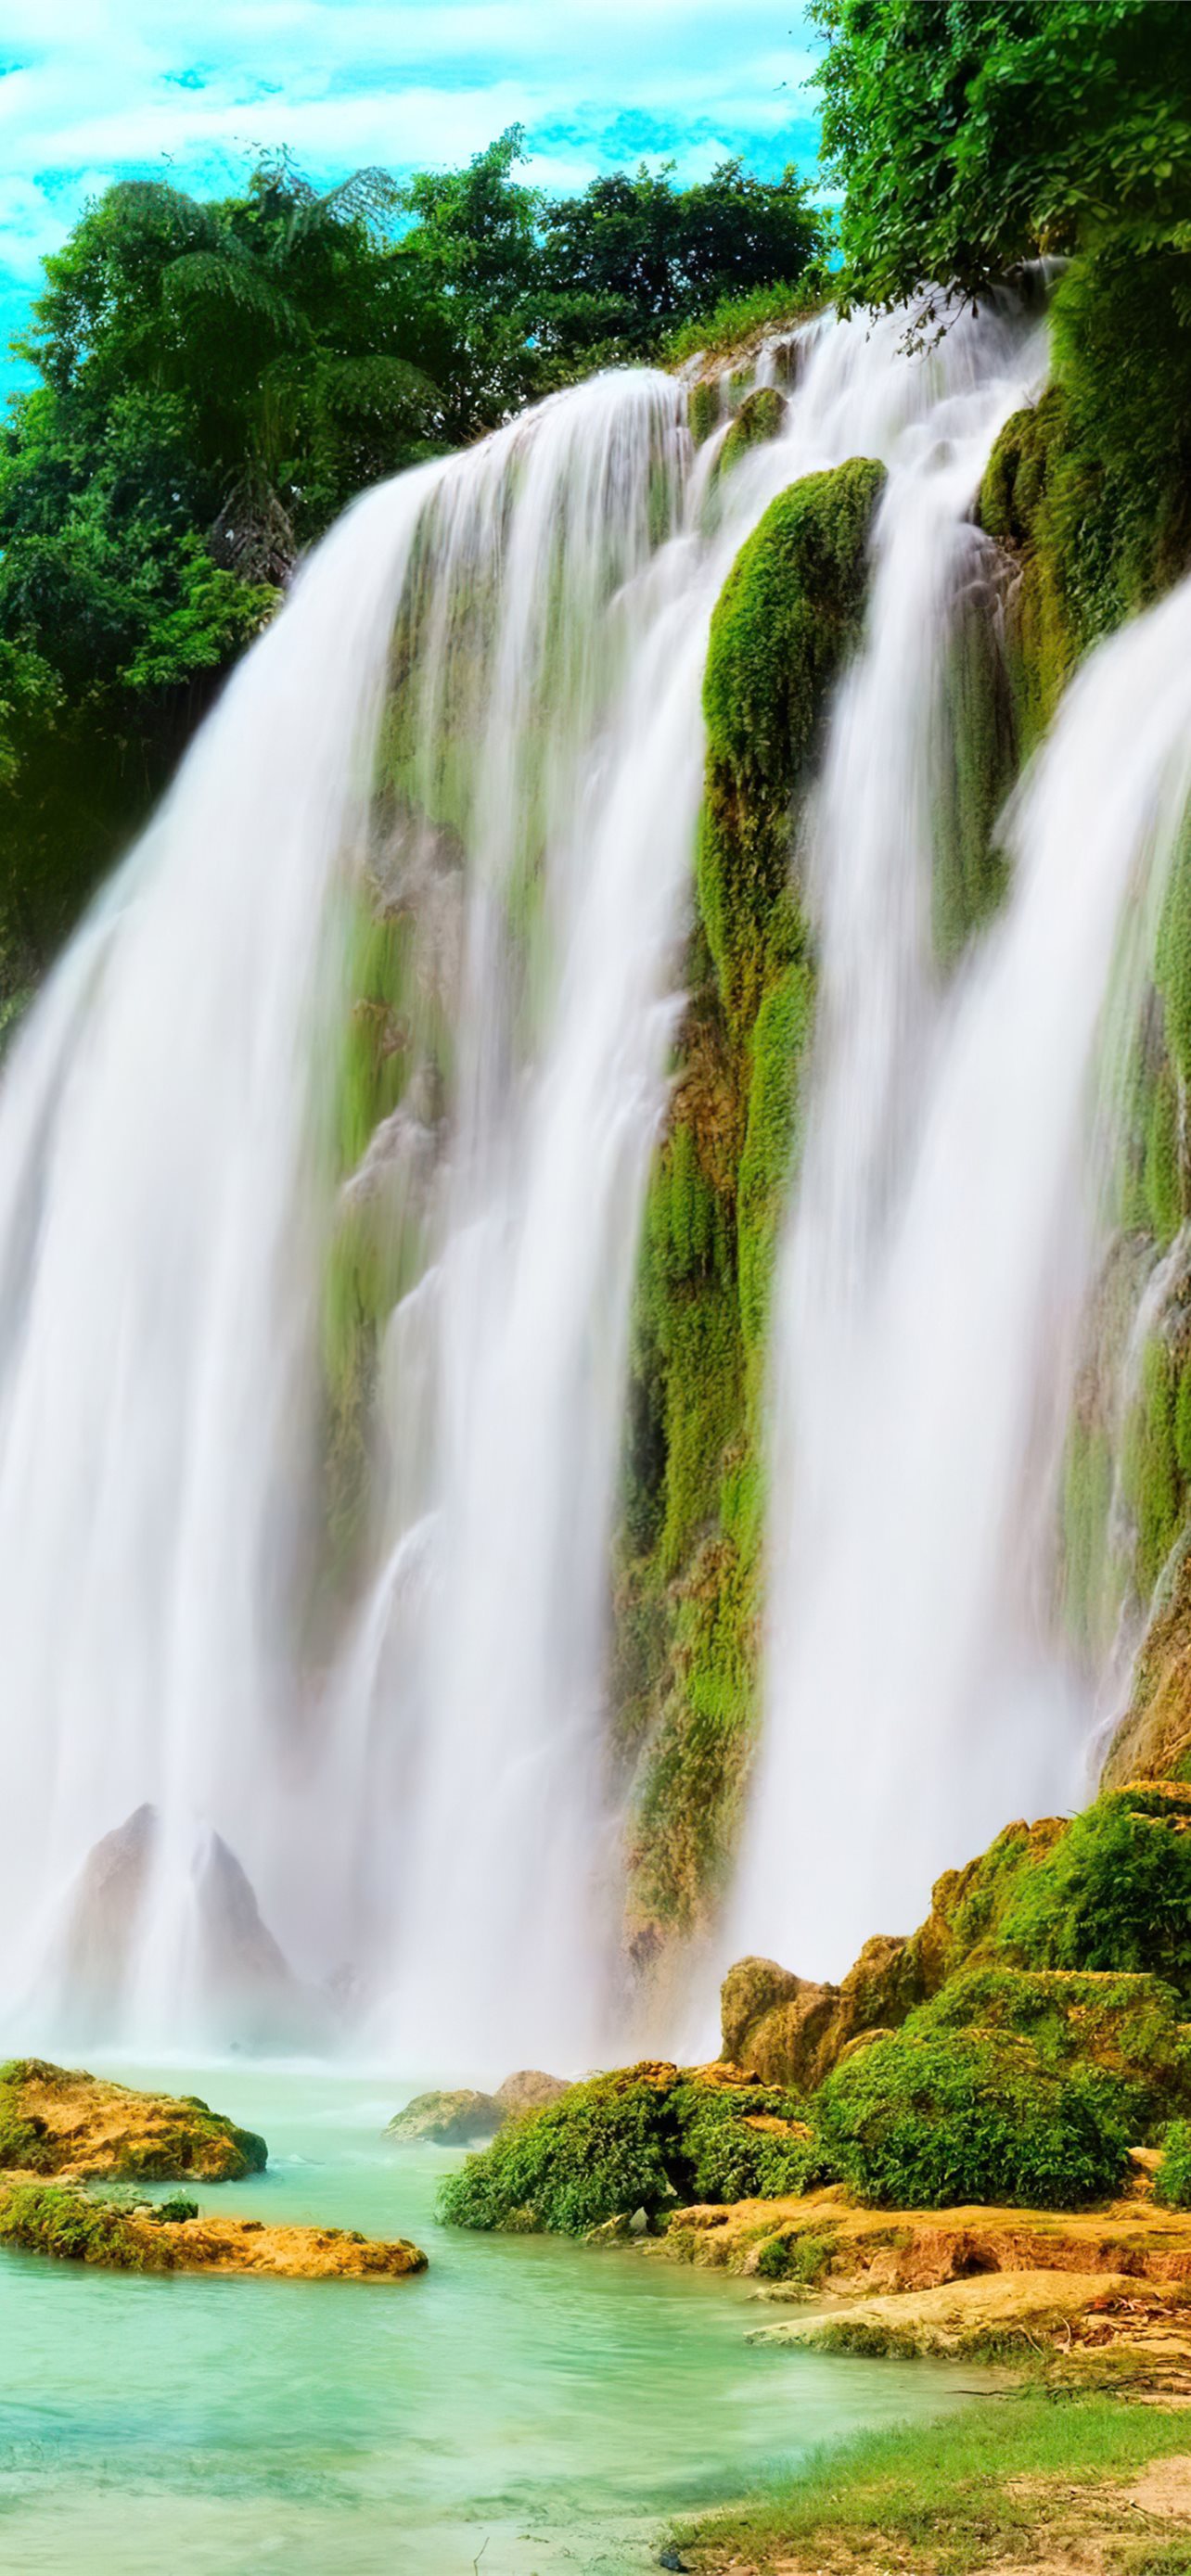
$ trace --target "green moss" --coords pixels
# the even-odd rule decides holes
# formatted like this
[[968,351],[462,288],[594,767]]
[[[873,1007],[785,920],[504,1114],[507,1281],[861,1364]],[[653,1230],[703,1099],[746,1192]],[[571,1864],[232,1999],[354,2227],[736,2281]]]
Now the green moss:
[[1184,2022],[1184,2004],[1172,1987],[1153,1975],[1023,1970],[989,1966],[968,1968],[950,1979],[936,1998],[912,2012],[904,2026],[908,2036],[965,2028],[1002,2031],[1030,2041],[1043,2063],[1058,2071],[1079,2062],[1097,2066],[1126,2085],[1139,2136],[1184,2106],[1191,2107],[1191,2028]]
[[1181,833],[1164,896],[1156,941],[1155,982],[1163,1002],[1164,1034],[1171,1064],[1184,1086],[1191,1086],[1191,816]]
[[21,2184],[0,2195],[0,2241],[22,2250],[109,2268],[139,2271],[149,2268],[170,2268],[171,2256],[164,2238],[158,2256],[116,2203],[90,2197],[82,2191],[59,2185]]
[[1033,1866],[1019,1873],[998,1927],[997,1941],[1025,1966],[1147,1974],[1165,1980],[1183,1999],[1191,1998],[1191,1834],[1186,1830],[1186,1803],[1154,1801],[1132,1788],[1106,1794],[1075,1818],[1051,1850]]
[[805,2140],[749,2125],[756,2118],[791,2120],[799,2109],[793,2097],[777,2088],[711,2086],[690,2081],[674,2068],[646,2066],[593,2077],[547,2107],[508,2125],[483,2153],[472,2156],[441,2188],[438,2213],[448,2223],[484,2230],[525,2225],[530,2212],[537,2227],[578,2234],[641,2209],[654,2221],[680,2202],[732,2199],[798,2189],[808,2161]]
[[1185,1510],[1185,1489],[1176,1447],[1176,1420],[1180,1373],[1171,1351],[1162,1340],[1151,1338],[1143,1354],[1140,1390],[1126,1429],[1122,1477],[1137,1529],[1136,1563],[1139,1586],[1144,1598],[1152,1591],[1180,1528]]
[[790,1168],[797,1155],[795,1130],[800,1077],[809,1044],[815,983],[809,961],[801,958],[784,969],[764,994],[752,1033],[747,1123],[740,1164],[737,1208],[740,1323],[747,1352],[762,1352],[778,1231],[786,1200]]
[[1119,2186],[1125,2168],[1131,2104],[1126,2089],[1109,2076],[1079,2063],[1063,2071],[1048,2065],[1027,2040],[963,2028],[916,2035],[907,2029],[870,2043],[831,2074],[811,2105],[816,2136],[850,2192],[874,2206],[939,2208],[968,2203],[1074,2208],[1109,2195]]
[[716,462],[716,480],[731,471],[743,455],[779,436],[786,420],[787,406],[784,396],[776,387],[767,386],[755,389],[746,395],[730,426]]
[[817,2288],[831,2267],[835,2250],[834,2238],[828,2236],[787,2231],[775,2234],[762,2242],[756,2257],[756,2272],[762,2280],[791,2282],[809,2291]]
[[826,694],[845,654],[858,637],[866,588],[869,538],[885,470],[869,460],[857,459],[830,472],[805,477],[775,499],[737,557],[713,616],[704,686],[709,752],[707,792],[697,863],[700,910],[731,1027],[752,1020],[761,997],[766,939],[790,875],[789,803],[819,736]]
[[696,445],[702,445],[718,425],[721,414],[721,391],[718,379],[699,381],[690,387],[688,398],[688,416],[692,437]]
[[1083,1424],[1076,1418],[1070,1427],[1064,1463],[1063,1514],[1064,1609],[1070,1631],[1092,1656],[1099,1657],[1110,1644],[1116,1614],[1108,1563],[1108,1536],[1114,1477],[1111,1439],[1100,1423]]
[[1007,881],[1006,863],[995,830],[1016,766],[1016,732],[1005,665],[989,600],[981,590],[969,588],[955,604],[943,675],[944,721],[940,728],[934,813],[931,913],[934,954],[944,969],[953,966],[973,935],[1000,905]]
[[1154,2197],[1161,2205],[1178,2209],[1191,2208],[1191,2122],[1181,2119],[1171,2123],[1164,2136],[1162,2160],[1154,2180]]

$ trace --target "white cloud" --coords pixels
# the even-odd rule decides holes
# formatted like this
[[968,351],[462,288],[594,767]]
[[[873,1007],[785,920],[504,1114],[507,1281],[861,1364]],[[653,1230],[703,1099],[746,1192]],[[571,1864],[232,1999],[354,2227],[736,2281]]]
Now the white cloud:
[[15,289],[33,285],[41,258],[62,239],[87,197],[120,174],[170,163],[182,184],[218,184],[256,150],[287,144],[316,177],[374,160],[399,169],[466,159],[514,121],[527,126],[530,176],[548,185],[574,188],[614,157],[637,159],[643,130],[653,153],[673,155],[683,176],[702,174],[722,152],[755,145],[771,161],[806,152],[813,105],[802,85],[813,60],[797,8],[775,0],[453,0],[49,0],[5,0],[0,37],[0,293],[10,313]]

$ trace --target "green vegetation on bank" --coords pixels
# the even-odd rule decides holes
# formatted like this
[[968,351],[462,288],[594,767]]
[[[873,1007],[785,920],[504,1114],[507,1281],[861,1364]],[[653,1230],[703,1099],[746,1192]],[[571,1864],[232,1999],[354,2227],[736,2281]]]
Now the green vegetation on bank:
[[1187,2414],[1157,2405],[1127,2407],[1104,2396],[1053,2397],[1019,2392],[962,2409],[936,2422],[868,2434],[814,2453],[796,2479],[744,2509],[719,2514],[681,2533],[679,2553],[702,2571],[804,2567],[824,2571],[896,2567],[910,2576],[973,2576],[1002,2562],[1009,2566],[1096,2564],[1121,2576],[1186,2576],[1187,2542],[1145,2525],[1124,2489],[1148,2463],[1187,2449]]
[[930,2034],[907,2030],[878,2038],[845,2061],[827,2080],[814,2104],[814,2130],[831,2170],[857,2198],[874,2207],[935,2208],[974,2203],[1074,2209],[1111,2195],[1121,2186],[1131,2134],[1127,2088],[1101,2070],[1076,2063],[1063,2072],[1048,2066],[1028,2040],[979,2029],[949,2028]]
[[684,2202],[776,2195],[801,2188],[806,2169],[805,2132],[791,2133],[800,2105],[780,2088],[713,2084],[684,2077],[678,2068],[649,2064],[598,2076],[570,2088],[558,2101],[510,2122],[486,2150],[468,2159],[441,2187],[438,2212],[446,2222],[478,2230],[552,2230],[576,2235],[642,2211],[650,2223]]
[[810,1986],[766,1961],[742,1961],[724,1983],[724,2074],[645,2065],[594,2078],[512,2124],[444,2186],[441,2215],[462,2226],[585,2229],[643,2211],[652,2225],[685,2202],[778,2197],[837,2182],[861,2205],[916,2210],[975,2204],[1073,2210],[1111,2199],[1125,2188],[1131,2146],[1169,2143],[1170,2165],[1160,2192],[1180,2207],[1191,2190],[1191,1951],[1188,1947],[1191,1790],[1145,1785],[1104,1795],[1075,1820],[1009,1826],[979,1858],[937,1882],[930,1918],[909,1939],[872,1941],[841,1987]]

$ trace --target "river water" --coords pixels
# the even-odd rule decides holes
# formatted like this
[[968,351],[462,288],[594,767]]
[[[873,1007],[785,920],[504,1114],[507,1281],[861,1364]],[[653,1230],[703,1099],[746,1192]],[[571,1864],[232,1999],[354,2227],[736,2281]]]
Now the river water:
[[426,2276],[399,2284],[107,2274],[25,2256],[0,2255],[0,2567],[7,2576],[233,2576],[270,2566],[296,2576],[466,2576],[546,2576],[653,2566],[670,2516],[725,2501],[792,2469],[815,2445],[964,2403],[954,2376],[940,2369],[749,2347],[744,2335],[758,2313],[744,2283],[625,2251],[596,2251],[553,2238],[486,2238],[438,2228],[432,2214],[437,2181],[457,2158],[450,2151],[388,2147],[382,2128],[409,2088],[308,2070],[239,2065],[135,2077],[197,2092],[267,2136],[272,2156],[264,2177],[196,2196],[213,2206],[414,2236],[431,2257]]

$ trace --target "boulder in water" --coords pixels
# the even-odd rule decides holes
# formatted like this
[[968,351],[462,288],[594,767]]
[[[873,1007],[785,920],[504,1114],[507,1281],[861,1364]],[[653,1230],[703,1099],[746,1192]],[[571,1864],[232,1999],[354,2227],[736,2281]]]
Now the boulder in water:
[[197,2097],[178,2098],[136,2090],[34,2058],[12,2060],[0,2068],[0,2168],[36,2174],[151,2181],[189,2178],[205,2182],[239,2180],[265,2169],[268,2149],[262,2137],[239,2127]]
[[566,2082],[540,2070],[521,2070],[510,2075],[498,2086],[494,2099],[506,2115],[511,2117],[545,2108],[571,2089]]
[[498,2098],[472,2089],[434,2090],[414,2098],[388,2125],[384,2134],[398,2143],[424,2143],[466,2145],[494,2136],[509,2114]]
[[25,2182],[0,2185],[0,2240],[25,2250],[121,2270],[154,2273],[181,2270],[260,2273],[308,2278],[403,2278],[426,2270],[426,2255],[409,2240],[373,2240],[352,2229],[268,2224],[258,2219],[200,2215],[191,2203],[187,2214],[168,2203],[127,2208],[75,2188],[54,2183]]

